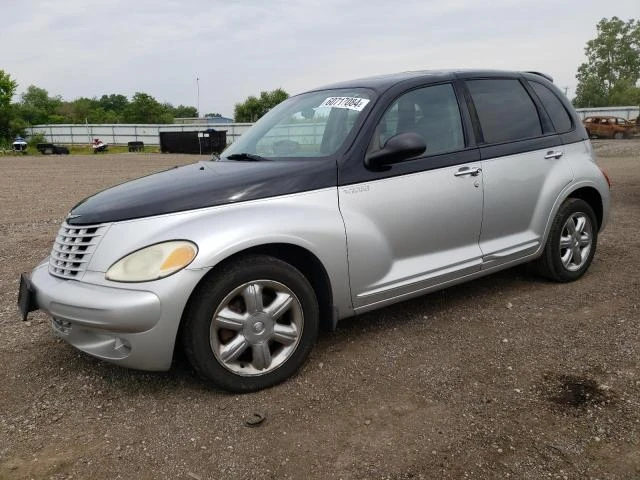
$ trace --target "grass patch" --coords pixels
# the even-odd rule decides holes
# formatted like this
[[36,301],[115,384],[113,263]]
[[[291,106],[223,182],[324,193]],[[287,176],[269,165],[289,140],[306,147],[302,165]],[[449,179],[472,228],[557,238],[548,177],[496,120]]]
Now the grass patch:
[[[0,147],[0,155],[13,156],[39,156],[43,155],[34,147],[30,146],[27,149],[26,153],[12,151],[10,147],[6,148]],[[58,145],[65,146],[69,149],[69,153],[73,155],[82,155],[93,154],[93,148],[88,145],[75,145],[55,144]],[[109,145],[106,153],[117,154],[128,153],[128,146],[124,145]],[[160,153],[160,147],[156,145],[145,145],[144,152],[131,152],[138,154],[151,154]]]
[[[67,147],[69,148],[70,154],[93,154],[93,148],[88,145],[68,145]],[[124,145],[109,145],[106,153],[120,154],[121,153],[128,153],[128,146]],[[160,153],[160,146],[155,146],[145,145],[143,153]]]

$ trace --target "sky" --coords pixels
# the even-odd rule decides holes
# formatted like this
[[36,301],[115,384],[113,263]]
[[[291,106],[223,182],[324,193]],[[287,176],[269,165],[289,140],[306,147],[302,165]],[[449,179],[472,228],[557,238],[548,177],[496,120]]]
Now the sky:
[[583,62],[586,42],[596,36],[596,23],[602,18],[616,16],[622,19],[640,18],[640,0],[497,0],[489,1],[465,0],[143,0],[0,0],[2,23],[0,30],[0,68],[18,82],[18,95],[31,85],[46,89],[50,95],[59,95],[65,100],[116,93],[130,97],[136,92],[146,92],[161,102],[197,106],[202,114],[213,112],[232,117],[234,105],[264,90],[283,88],[291,95],[338,81],[409,70],[472,68],[540,71],[551,75],[571,99],[575,92],[577,67]]

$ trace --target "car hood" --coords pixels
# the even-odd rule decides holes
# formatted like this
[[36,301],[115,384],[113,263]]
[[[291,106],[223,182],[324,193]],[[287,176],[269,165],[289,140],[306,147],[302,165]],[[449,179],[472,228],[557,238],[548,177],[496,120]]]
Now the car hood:
[[181,167],[177,167],[118,185],[100,192],[83,200],[72,209],[67,219],[69,225],[87,225],[132,219],[276,196],[335,186],[337,182],[337,168],[334,161],[314,159],[301,160],[263,161],[205,161]]

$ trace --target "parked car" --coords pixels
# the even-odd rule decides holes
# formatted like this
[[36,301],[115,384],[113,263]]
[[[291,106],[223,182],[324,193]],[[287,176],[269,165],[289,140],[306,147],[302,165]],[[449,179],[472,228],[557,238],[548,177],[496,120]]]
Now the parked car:
[[272,386],[294,374],[308,357],[320,327],[333,328],[339,320],[530,261],[547,278],[563,283],[578,279],[588,270],[596,250],[598,234],[608,221],[609,182],[596,164],[587,134],[571,105],[546,76],[534,73],[483,71],[402,73],[345,82],[295,95],[271,110],[217,158],[151,175],[102,191],[76,204],[62,225],[49,258],[21,278],[19,305],[24,318],[35,308],[50,314],[54,332],[75,347],[91,355],[127,367],[157,371],[170,368],[175,347],[181,347],[197,373],[222,389],[244,393]]
[[635,123],[622,118],[610,116],[592,116],[584,119],[583,123],[587,132],[590,137],[614,138],[617,139],[630,138],[638,131]]

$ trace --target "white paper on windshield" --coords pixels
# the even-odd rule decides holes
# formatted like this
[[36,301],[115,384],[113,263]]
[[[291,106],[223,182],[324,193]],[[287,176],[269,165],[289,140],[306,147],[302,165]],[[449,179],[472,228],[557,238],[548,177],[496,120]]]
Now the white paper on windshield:
[[322,103],[319,107],[323,107],[338,108],[348,109],[358,111],[362,111],[369,102],[369,99],[353,97],[330,97],[325,100]]

